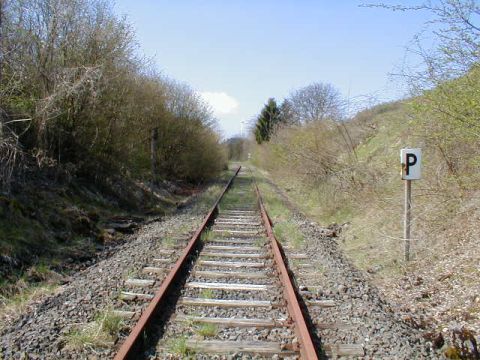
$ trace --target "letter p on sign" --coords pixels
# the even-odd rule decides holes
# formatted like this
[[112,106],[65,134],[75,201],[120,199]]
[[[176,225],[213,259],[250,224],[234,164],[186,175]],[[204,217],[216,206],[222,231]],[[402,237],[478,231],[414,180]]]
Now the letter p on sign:
[[401,153],[402,177],[403,180],[417,180],[421,178],[421,149],[418,148],[414,149],[401,149]]

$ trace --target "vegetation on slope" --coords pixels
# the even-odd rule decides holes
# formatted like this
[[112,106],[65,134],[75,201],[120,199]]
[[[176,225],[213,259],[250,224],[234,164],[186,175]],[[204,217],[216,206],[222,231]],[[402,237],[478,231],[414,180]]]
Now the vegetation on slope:
[[68,170],[70,176],[85,176],[101,181],[106,172],[112,171],[140,178],[151,177],[152,161],[156,161],[153,177],[202,181],[216,175],[222,167],[223,153],[214,129],[215,120],[207,105],[187,86],[157,75],[145,60],[139,58],[134,36],[129,23],[114,14],[108,1],[98,0],[41,0],[3,1],[1,46],[2,56],[0,85],[1,113],[0,138],[0,167],[3,189],[8,190],[11,180],[16,179],[26,158],[34,159],[40,168],[55,166]]
[[115,15],[110,0],[1,0],[0,5],[0,275],[4,281],[16,280],[15,269],[24,272],[30,266],[46,261],[49,267],[57,268],[63,263],[89,259],[96,251],[115,238],[112,225],[121,226],[135,215],[161,215],[173,209],[192,187],[216,177],[225,166],[225,151],[216,132],[216,121],[211,111],[195,91],[183,84],[159,75],[146,60],[141,57],[131,25],[124,19]]
[[[480,256],[475,250],[479,245],[478,221],[480,217],[479,157],[480,79],[480,33],[475,25],[480,8],[474,1],[440,1],[426,3],[423,8],[431,11],[437,18],[436,26],[444,28],[439,33],[439,50],[425,53],[425,72],[405,74],[414,92],[409,100],[379,105],[365,110],[348,120],[338,116],[327,116],[319,120],[306,122],[299,119],[277,129],[269,141],[255,146],[254,164],[267,170],[305,212],[323,224],[334,222],[344,224],[341,245],[356,265],[370,273],[391,300],[419,315],[414,321],[418,327],[434,328],[442,335],[450,334],[450,340],[464,338],[465,350],[460,346],[445,349],[445,354],[453,358],[475,358],[474,335],[468,330],[458,330],[465,326],[479,334],[480,304],[479,270]],[[422,179],[413,183],[413,261],[406,263],[403,259],[403,207],[404,185],[400,177],[399,150],[406,147],[419,147],[423,149]],[[310,96],[312,109],[319,100]],[[289,97],[293,108],[299,106]]]
[[[353,154],[346,150],[336,125],[331,123],[313,124],[305,127],[282,129],[268,145],[257,146],[254,152],[254,164],[269,171],[270,176],[305,213],[322,224],[338,223],[343,225],[343,231],[339,240],[341,246],[356,265],[370,274],[393,302],[412,310],[424,320],[416,325],[435,328],[439,331],[457,329],[464,325],[477,331],[480,299],[478,282],[480,257],[475,250],[479,245],[478,221],[480,217],[480,195],[476,171],[467,172],[475,153],[464,153],[464,159],[458,163],[458,173],[451,173],[442,152],[431,145],[432,137],[421,127],[412,102],[381,105],[358,114],[353,120],[345,124],[355,145]],[[403,207],[404,185],[400,177],[399,149],[404,147],[421,147],[424,153],[422,179],[413,183],[413,260],[406,264],[403,259]]]

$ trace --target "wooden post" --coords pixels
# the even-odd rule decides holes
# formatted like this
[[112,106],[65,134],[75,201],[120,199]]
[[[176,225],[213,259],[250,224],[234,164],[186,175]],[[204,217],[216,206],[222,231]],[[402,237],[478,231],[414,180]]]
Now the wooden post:
[[411,230],[411,180],[405,180],[405,197],[404,230],[405,252],[405,261],[410,261],[410,252]]
[[152,182],[153,184],[157,184],[158,164],[157,152],[158,146],[158,128],[155,128],[151,130],[151,164],[152,178]]

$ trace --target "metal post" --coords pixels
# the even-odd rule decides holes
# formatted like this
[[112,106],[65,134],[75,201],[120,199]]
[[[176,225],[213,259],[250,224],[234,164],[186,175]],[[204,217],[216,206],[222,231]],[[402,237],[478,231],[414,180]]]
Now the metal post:
[[411,180],[405,180],[405,202],[404,225],[404,230],[405,252],[405,261],[410,261],[410,250],[411,228]]

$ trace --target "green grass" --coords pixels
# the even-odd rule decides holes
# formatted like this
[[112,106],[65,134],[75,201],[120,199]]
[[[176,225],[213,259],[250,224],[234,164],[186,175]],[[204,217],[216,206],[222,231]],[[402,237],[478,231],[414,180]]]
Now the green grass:
[[113,337],[116,337],[120,331],[124,326],[123,318],[117,315],[110,309],[106,311],[97,315],[96,320],[101,326],[101,330]]
[[218,326],[214,324],[210,324],[206,323],[207,324],[200,324],[196,326],[195,332],[199,335],[203,336],[204,337],[213,337],[217,335],[218,333]]
[[[27,310],[29,304],[33,301],[38,301],[43,298],[52,294],[57,290],[62,279],[62,275],[52,270],[46,259],[41,259],[38,263],[24,270],[14,272],[7,278],[0,279],[0,325],[0,329],[4,325],[6,320]],[[52,266],[56,264],[58,260],[51,260]]]
[[258,182],[261,195],[268,213],[274,223],[273,229],[276,239],[284,244],[288,244],[297,249],[301,248],[304,242],[304,237],[299,228],[291,219],[293,215],[291,211],[282,200],[272,187],[266,182],[261,178],[256,181]]
[[167,344],[167,348],[169,352],[182,357],[182,359],[192,359],[195,354],[195,350],[188,347],[187,344],[187,337],[185,336],[179,336],[181,337],[174,338],[169,340]]
[[198,211],[204,211],[210,208],[213,204],[220,194],[224,187],[223,185],[217,184],[209,187],[203,192],[198,196],[195,202],[195,210]]
[[284,203],[278,196],[272,187],[264,180],[262,175],[257,171],[256,175],[260,177],[257,180],[257,181],[261,196],[267,211],[271,219],[275,221],[284,221],[289,219],[292,217],[292,213]]
[[182,223],[176,230],[176,232],[182,234],[186,234],[190,232],[192,228],[192,224],[190,223]]
[[214,297],[214,291],[211,289],[202,289],[199,294],[200,298],[207,299],[213,299]]
[[139,274],[139,269],[134,267],[129,267],[125,273],[124,272],[123,278],[126,280],[130,278],[136,278]]
[[162,238],[162,245],[167,248],[173,248],[176,244],[176,240],[171,236],[167,235]]
[[301,248],[304,242],[304,237],[298,227],[294,222],[290,221],[286,221],[275,224],[273,229],[275,236],[280,242],[284,244],[288,244],[297,249]]
[[213,241],[215,238],[216,234],[212,231],[207,229],[208,230],[204,230],[201,235],[201,241],[206,242]]
[[265,238],[257,238],[254,243],[254,245],[260,247],[264,247],[266,243],[269,240]]
[[77,328],[68,333],[65,340],[68,348],[73,349],[93,348],[112,347],[124,325],[123,319],[119,316],[115,315],[111,309],[107,309],[107,310],[98,314],[93,321]]

